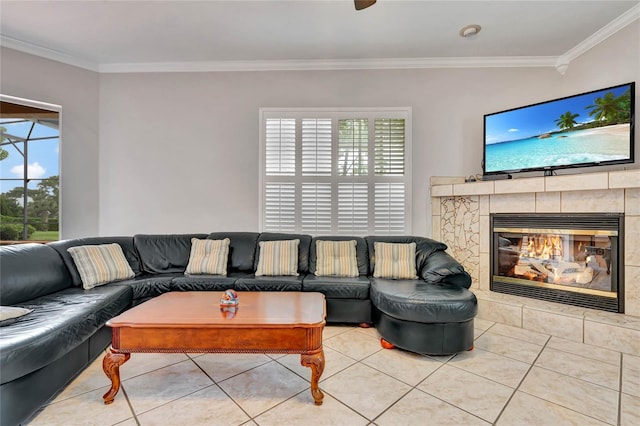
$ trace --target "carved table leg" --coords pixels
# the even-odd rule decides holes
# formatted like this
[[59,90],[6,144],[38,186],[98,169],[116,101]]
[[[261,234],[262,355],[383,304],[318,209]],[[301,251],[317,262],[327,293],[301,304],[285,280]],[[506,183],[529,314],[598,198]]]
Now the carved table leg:
[[103,395],[104,403],[107,404],[111,404],[120,388],[120,380],[119,367],[130,358],[130,353],[120,353],[116,352],[110,347],[103,360],[103,370],[107,376],[111,381],[111,388]]
[[312,372],[311,379],[311,392],[314,399],[315,405],[322,405],[324,394],[319,388],[318,383],[324,369],[325,361],[323,349],[321,349],[318,353],[312,354],[301,354],[301,365],[311,368]]

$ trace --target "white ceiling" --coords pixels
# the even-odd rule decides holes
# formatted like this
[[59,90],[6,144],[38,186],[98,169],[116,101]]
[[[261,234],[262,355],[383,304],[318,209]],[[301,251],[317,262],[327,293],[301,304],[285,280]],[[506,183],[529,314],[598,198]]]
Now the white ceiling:
[[[368,9],[356,12],[352,0],[165,1],[45,1],[0,0],[0,41],[5,46],[102,72],[157,70],[276,69],[392,68],[496,63],[518,65],[554,66],[569,61],[608,36],[640,17],[640,1],[478,1],[380,0]],[[471,39],[459,37],[460,28],[469,24],[482,25],[482,31]]]

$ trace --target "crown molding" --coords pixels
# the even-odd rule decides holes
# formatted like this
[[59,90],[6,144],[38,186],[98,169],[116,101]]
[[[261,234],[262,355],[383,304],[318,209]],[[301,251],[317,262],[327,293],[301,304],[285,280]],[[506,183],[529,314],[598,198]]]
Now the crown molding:
[[570,62],[577,58],[608,38],[640,18],[640,4],[637,4],[626,12],[621,15],[574,47],[560,56],[557,60],[556,67],[561,74],[564,74]]
[[554,67],[558,57],[453,57],[451,58],[402,58],[368,59],[330,60],[284,60],[262,61],[224,61],[190,62],[140,63],[125,63],[103,64],[98,68],[101,73],[132,73],[155,72],[199,72],[250,71],[297,71],[320,70],[351,70],[412,69],[439,68],[485,68],[508,67]]
[[357,59],[335,60],[291,60],[225,61],[175,62],[136,63],[105,63],[101,64],[63,52],[0,35],[0,45],[5,47],[92,71],[103,73],[193,72],[258,71],[294,71],[317,70],[362,70],[450,68],[488,68],[511,67],[554,67],[563,75],[572,61],[625,27],[640,18],[640,4],[638,4],[565,53],[559,56],[472,57]]
[[20,40],[5,36],[0,34],[0,46],[5,47],[44,58],[67,64],[92,71],[99,71],[99,65],[94,62],[52,49],[30,43],[24,42]]

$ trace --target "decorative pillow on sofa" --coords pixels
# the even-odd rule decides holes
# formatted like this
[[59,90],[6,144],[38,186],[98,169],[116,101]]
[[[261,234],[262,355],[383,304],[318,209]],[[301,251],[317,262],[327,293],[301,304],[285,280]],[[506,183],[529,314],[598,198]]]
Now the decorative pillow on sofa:
[[374,278],[404,279],[417,279],[416,262],[416,243],[391,243],[375,242],[374,246],[375,255]]
[[356,240],[338,241],[316,240],[316,267],[315,276],[322,276],[351,277],[357,277],[359,273],[356,254]]
[[25,308],[4,306],[0,306],[0,327],[3,326],[9,325],[17,321],[21,317],[32,312],[34,310]]
[[229,251],[230,239],[226,238],[221,240],[214,240],[191,238],[192,245],[188,264],[185,271],[186,274],[200,274],[227,275],[227,268]]
[[111,244],[95,245],[91,245],[71,247],[67,249],[72,257],[80,275],[82,282],[83,288],[87,290],[111,282],[135,277],[135,274],[127,261],[122,249],[120,245],[116,243]]
[[282,276],[286,275],[293,276],[298,276],[298,249],[300,241],[298,238],[293,240],[260,241],[259,246],[260,250],[257,269],[255,275],[258,276]]

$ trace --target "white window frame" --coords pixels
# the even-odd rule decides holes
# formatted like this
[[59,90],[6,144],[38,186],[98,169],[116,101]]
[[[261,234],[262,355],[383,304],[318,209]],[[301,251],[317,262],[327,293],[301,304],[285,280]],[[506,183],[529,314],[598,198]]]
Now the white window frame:
[[[337,184],[332,196],[333,211],[337,211],[338,205],[337,182],[357,182],[368,183],[369,191],[369,201],[368,228],[366,232],[349,232],[345,235],[363,236],[368,235],[375,235],[375,182],[402,182],[405,186],[405,231],[397,234],[412,234],[412,111],[411,107],[375,107],[373,108],[259,108],[259,226],[260,232],[265,232],[265,186],[267,182],[290,182],[295,184],[296,233],[315,234],[311,232],[301,231],[301,193],[302,183],[315,182],[329,182]],[[294,176],[266,176],[266,120],[276,118],[295,118],[297,124],[304,118],[330,118],[336,122],[341,119],[369,118],[368,172],[367,176],[338,176],[338,125],[332,125],[332,176],[302,176],[301,152],[302,148],[300,143],[296,143],[296,170]],[[404,175],[375,176],[374,133],[374,119],[390,119],[399,118],[405,120]],[[331,235],[340,235],[337,222],[337,215],[333,215]],[[296,141],[301,141],[301,126],[296,125]],[[326,231],[317,235],[327,235]]]

